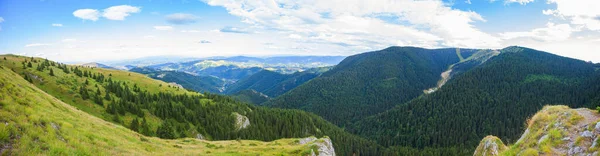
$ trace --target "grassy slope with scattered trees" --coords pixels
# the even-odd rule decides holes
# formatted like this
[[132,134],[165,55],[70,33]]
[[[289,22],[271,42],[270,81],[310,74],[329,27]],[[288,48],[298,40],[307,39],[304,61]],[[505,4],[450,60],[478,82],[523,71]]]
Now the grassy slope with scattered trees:
[[[294,138],[312,136],[331,136],[337,154],[348,155],[355,153],[374,155],[379,155],[385,150],[375,143],[350,134],[332,124],[313,114],[297,110],[273,109],[255,106],[239,102],[228,97],[211,94],[201,94],[170,86],[166,83],[148,78],[143,75],[124,71],[90,68],[66,65],[38,58],[32,58],[10,55],[3,55],[0,65],[13,70],[24,78],[49,94],[79,109],[108,121],[122,125],[147,136],[157,136],[163,138],[203,137],[210,140],[223,140],[244,139],[268,141],[284,138]],[[239,129],[235,123],[235,113],[247,116],[251,124],[247,128]]]
[[166,140],[153,137],[146,137],[122,126],[116,125],[90,115],[49,95],[28,82],[20,76],[4,66],[0,66],[0,123],[0,155],[109,155],[164,155],[176,153],[180,155],[257,155],[261,154],[268,155],[307,155],[316,148],[312,143],[298,144],[298,139],[283,139],[267,142],[247,140],[219,141],[207,141],[189,138],[173,140]]

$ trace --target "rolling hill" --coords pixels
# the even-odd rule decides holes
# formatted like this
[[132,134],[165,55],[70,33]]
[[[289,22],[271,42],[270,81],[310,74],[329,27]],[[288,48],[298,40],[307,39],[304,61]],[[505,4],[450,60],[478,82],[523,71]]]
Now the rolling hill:
[[387,150],[373,142],[348,133],[332,124],[313,114],[295,110],[274,109],[255,106],[240,102],[229,97],[212,94],[202,94],[188,91],[161,81],[148,78],[144,75],[125,71],[67,65],[43,59],[18,56],[14,55],[1,55],[0,67],[12,70],[24,79],[49,95],[84,112],[107,121],[117,124],[149,137],[154,136],[167,139],[186,138],[195,138],[215,141],[220,140],[233,140],[238,139],[268,141],[272,141],[285,138],[302,138],[312,136],[321,137],[326,136],[330,137],[336,153],[344,155],[358,154],[375,155],[381,155]]

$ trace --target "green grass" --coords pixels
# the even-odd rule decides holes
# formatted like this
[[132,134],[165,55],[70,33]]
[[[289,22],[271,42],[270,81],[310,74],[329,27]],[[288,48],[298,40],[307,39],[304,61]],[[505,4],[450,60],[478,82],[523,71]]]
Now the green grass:
[[181,155],[298,155],[299,151],[310,150],[312,144],[299,145],[295,143],[298,139],[283,139],[267,142],[246,140],[232,141],[206,141],[189,138],[173,140],[168,140],[144,136],[119,125],[108,122],[84,112],[50,95],[28,82],[5,66],[0,66],[0,146],[9,149],[0,154],[17,155],[168,155],[172,154]]

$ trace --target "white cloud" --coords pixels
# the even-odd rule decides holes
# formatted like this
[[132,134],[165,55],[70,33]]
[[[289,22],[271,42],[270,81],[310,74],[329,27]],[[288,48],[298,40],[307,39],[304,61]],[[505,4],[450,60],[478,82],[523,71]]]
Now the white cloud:
[[123,20],[132,13],[138,13],[141,11],[140,7],[135,7],[127,5],[121,5],[117,6],[113,6],[106,9],[104,9],[103,14],[102,16],[110,20]]
[[600,30],[600,19],[598,19],[600,16],[600,1],[596,0],[548,0],[548,3],[552,3],[556,4],[557,8],[553,10],[546,10],[542,12],[547,15],[552,15],[569,20],[571,24],[579,25],[583,26],[588,29],[598,31],[596,30]]
[[287,37],[294,39],[300,39],[303,37],[297,34],[291,34]]
[[173,30],[173,27],[169,26],[154,26],[154,29],[164,31],[168,31]]
[[36,47],[45,46],[49,46],[52,44],[44,43],[31,43],[33,44],[28,44],[24,46],[27,47]]
[[548,26],[544,28],[540,28],[534,29],[530,31],[524,32],[511,32],[501,33],[502,38],[506,40],[523,37],[527,37],[543,41],[560,41],[569,39],[569,38],[573,32],[577,32],[581,30],[579,29],[571,27],[569,24],[559,24],[557,25],[553,23],[549,22],[546,26]]
[[57,27],[62,27],[64,25],[56,23],[55,23],[53,24],[52,25],[52,26]]
[[99,17],[99,11],[94,9],[79,9],[75,11],[74,10],[73,15],[76,17],[80,18],[84,20],[88,20],[97,21]]
[[545,15],[554,15],[558,13],[558,11],[557,10],[547,9],[548,10],[544,10],[541,12]]
[[166,16],[165,19],[166,17],[167,22],[174,24],[188,24],[195,23],[197,20],[199,18],[191,14],[179,13],[174,13],[176,14],[171,14]]
[[505,0],[505,3],[518,3],[522,5],[524,5],[528,3],[534,2],[536,0]]
[[157,37],[155,36],[151,35],[147,35],[142,37],[145,39],[154,39]]
[[76,42],[77,40],[78,39],[68,38],[67,39],[63,39],[62,42],[68,43],[72,42]]
[[186,33],[199,33],[203,31],[195,30],[183,30],[179,32]]
[[[471,11],[464,11],[453,9],[438,0],[421,1],[405,0],[392,1],[384,0],[374,0],[370,1],[354,0],[308,1],[280,1],[260,0],[254,1],[232,0],[205,0],[210,6],[221,6],[227,9],[230,14],[241,17],[244,22],[266,30],[274,30],[306,36],[307,42],[314,42],[329,43],[349,47],[354,47],[359,50],[365,47],[376,48],[381,48],[400,43],[404,45],[431,47],[441,47],[450,46],[487,48],[498,47],[501,40],[491,35],[481,31],[471,24],[475,22],[486,22],[479,14]],[[382,20],[377,16],[388,16],[396,19],[398,21],[390,21]]]

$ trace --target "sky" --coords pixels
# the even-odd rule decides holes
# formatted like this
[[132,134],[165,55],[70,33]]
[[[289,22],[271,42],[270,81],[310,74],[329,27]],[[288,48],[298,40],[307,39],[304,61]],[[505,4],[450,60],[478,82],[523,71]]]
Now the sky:
[[392,46],[414,46],[428,48],[446,48],[451,47],[489,49],[498,49],[515,45],[528,47],[586,61],[600,62],[600,0],[101,0],[0,0],[0,54],[14,54],[41,57],[64,62],[86,62],[120,60],[162,55],[196,57],[226,56],[323,55],[350,55],[383,49]]

